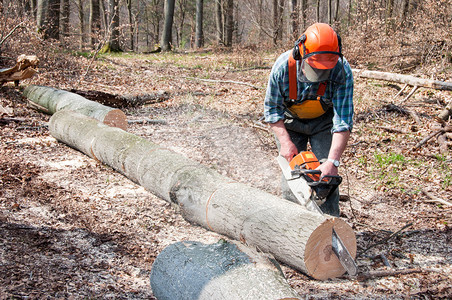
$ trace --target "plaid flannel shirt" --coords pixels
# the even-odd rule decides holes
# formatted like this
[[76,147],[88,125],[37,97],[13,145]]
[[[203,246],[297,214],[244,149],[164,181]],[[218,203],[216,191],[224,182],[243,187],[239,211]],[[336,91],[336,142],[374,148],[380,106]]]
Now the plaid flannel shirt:
[[[269,79],[264,104],[264,111],[265,121],[269,123],[274,123],[285,118],[283,113],[286,109],[284,102],[289,99],[289,86],[288,59],[292,49],[281,55],[276,61],[272,69]],[[332,132],[351,131],[353,126],[353,76],[351,68],[348,62],[343,58],[343,65],[345,73],[345,84],[328,84],[324,97],[333,101],[334,112]],[[308,83],[297,81],[298,93],[298,103],[303,99],[316,99],[319,83]],[[341,76],[341,62],[333,70],[331,75],[333,79]]]

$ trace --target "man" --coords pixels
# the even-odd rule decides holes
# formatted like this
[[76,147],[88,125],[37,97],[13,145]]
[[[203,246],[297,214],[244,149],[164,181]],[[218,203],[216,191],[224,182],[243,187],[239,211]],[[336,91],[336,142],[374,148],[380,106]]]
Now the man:
[[[341,156],[348,142],[353,123],[353,78],[351,67],[342,55],[341,43],[340,38],[328,24],[316,23],[307,28],[305,32],[297,41],[294,48],[284,53],[278,58],[273,67],[270,76],[264,106],[265,121],[269,124],[276,137],[279,153],[289,161],[300,151],[306,151],[308,141],[312,150],[319,160],[326,160],[320,166],[321,176],[332,175],[337,175]],[[339,192],[337,188],[320,207],[323,212],[335,216],[339,216]],[[283,197],[292,201],[296,201],[286,182],[283,178],[282,183]]]

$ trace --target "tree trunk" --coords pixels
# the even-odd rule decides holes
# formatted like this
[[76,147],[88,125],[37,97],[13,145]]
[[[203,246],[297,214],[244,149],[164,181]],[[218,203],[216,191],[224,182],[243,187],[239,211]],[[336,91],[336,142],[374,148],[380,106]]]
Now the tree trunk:
[[23,54],[17,58],[17,62],[14,66],[10,68],[0,69],[0,86],[9,81],[14,81],[17,85],[20,80],[31,78],[37,71],[37,67],[39,63],[39,59],[35,56],[27,56]]
[[292,34],[292,38],[294,41],[298,39],[299,35],[299,25],[298,27],[299,13],[298,4],[297,0],[292,0],[291,3],[291,9],[292,7],[291,14],[291,24]]
[[166,0],[165,2],[164,15],[164,26],[162,34],[161,43],[162,52],[163,51],[171,51],[172,35],[173,20],[174,16],[175,0]]
[[234,13],[233,0],[226,0],[225,21],[225,35],[226,41],[225,39],[225,44],[228,48],[232,46],[232,40],[234,28]]
[[332,25],[332,0],[328,0],[327,4],[328,12],[328,24],[331,25]]
[[85,34],[84,26],[85,28],[84,11],[83,2],[82,0],[78,0],[77,5],[78,5],[78,9],[79,23],[80,21],[79,28],[79,36],[80,34],[79,41],[79,46],[80,50],[82,50],[84,45],[84,32]]
[[60,0],[49,0],[48,8],[47,23],[46,36],[53,39],[58,40],[59,40],[59,36],[60,14]]
[[90,33],[91,31],[90,42],[91,46],[93,46],[98,42],[98,38],[100,34],[101,25],[100,12],[100,7],[99,0],[90,0],[90,6],[89,23]]
[[216,26],[216,32],[217,42],[220,46],[220,44],[224,44],[224,38],[223,23],[222,18],[223,14],[222,9],[222,0],[215,0],[215,6]]
[[409,12],[409,8],[410,0],[402,0],[400,16],[400,24],[405,24],[406,19]]
[[448,104],[446,106],[440,113],[438,116],[441,119],[445,121],[447,121],[450,115],[451,117],[452,115],[452,100],[450,100]]
[[352,69],[354,76],[373,79],[390,81],[395,82],[408,84],[414,86],[430,88],[440,90],[452,90],[452,82],[446,82],[428,79],[417,78],[413,76],[393,73],[375,71],[371,71],[358,69]]
[[303,32],[306,29],[307,13],[308,6],[307,1],[308,0],[301,0],[301,4],[302,20]]
[[38,32],[43,33],[45,33],[46,27],[46,21],[48,10],[48,0],[37,0],[37,7],[36,20]]
[[110,23],[111,25],[111,31],[109,40],[108,51],[116,52],[120,52],[121,50],[119,42],[120,33],[119,28],[119,0],[110,0],[110,13],[112,14]]
[[61,17],[62,33],[64,37],[67,37],[69,34],[69,26],[70,8],[70,4],[69,0],[62,0],[62,12]]
[[338,18],[339,16],[340,2],[341,1],[337,0],[336,1],[334,16],[334,23],[338,23],[339,22],[339,18]]
[[133,20],[132,7],[132,0],[126,0],[127,2],[128,16],[129,20],[130,32],[131,50],[134,51],[134,31],[135,29]]
[[206,228],[256,247],[262,251],[270,253],[279,260],[317,279],[333,278],[342,275],[345,271],[331,249],[333,227],[339,235],[352,256],[356,256],[356,241],[352,228],[340,219],[309,211],[299,205],[262,191],[231,180],[210,169],[158,145],[117,128],[109,127],[87,117],[69,110],[60,110],[52,116],[49,123],[49,130],[55,138],[110,166],[164,200],[178,204],[182,215],[187,221],[198,224]]
[[112,108],[86,99],[83,97],[76,94],[43,86],[37,86],[29,85],[24,91],[24,96],[34,103],[39,107],[44,108],[43,111],[50,114],[53,114],[61,110],[72,110],[93,118],[110,126],[117,127],[125,130],[127,126],[127,122],[125,114],[121,110]]
[[202,48],[204,45],[203,23],[203,0],[197,0],[196,3],[196,27],[195,40],[195,44],[196,48]]
[[270,258],[242,245],[221,240],[214,244],[207,245],[197,242],[190,241],[178,242],[167,247],[158,255],[152,266],[150,278],[151,287],[154,295],[157,299],[196,299],[200,300],[221,299],[300,299],[298,294],[291,288],[281,271],[280,266]]
[[317,22],[320,22],[320,0],[315,1],[317,2],[316,11],[316,18]]

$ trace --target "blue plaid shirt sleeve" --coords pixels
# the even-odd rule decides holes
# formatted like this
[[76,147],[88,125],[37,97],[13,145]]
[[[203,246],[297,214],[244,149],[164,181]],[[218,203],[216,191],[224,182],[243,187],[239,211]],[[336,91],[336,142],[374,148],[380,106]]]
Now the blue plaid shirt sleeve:
[[333,125],[332,132],[352,131],[353,123],[354,108],[353,103],[353,93],[354,85],[353,74],[351,68],[349,64],[345,58],[343,58],[344,69],[345,73],[345,84],[339,85],[334,94],[332,98],[334,109]]
[[[264,104],[264,112],[265,122],[270,123],[274,123],[285,118],[284,113],[285,109],[284,100],[288,98],[289,90],[288,67],[288,60],[291,50],[282,54],[276,61],[270,74]],[[331,98],[334,106],[334,112],[332,132],[351,131],[353,126],[353,116],[354,112],[353,101],[353,90],[354,86],[352,70],[348,62],[343,58],[344,69],[345,73],[345,84],[339,85],[335,90]],[[305,91],[303,84],[299,82],[298,93]]]
[[285,52],[276,61],[274,65],[270,74],[264,102],[264,112],[265,122],[270,123],[275,123],[280,120],[284,120],[284,110],[285,112],[284,99],[287,97],[284,89],[288,89],[289,84],[288,81],[288,59],[290,51]]

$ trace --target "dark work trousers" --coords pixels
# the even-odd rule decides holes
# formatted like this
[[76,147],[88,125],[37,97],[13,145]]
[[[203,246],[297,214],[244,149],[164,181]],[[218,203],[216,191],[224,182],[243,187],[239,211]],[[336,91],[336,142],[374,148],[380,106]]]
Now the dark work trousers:
[[[333,124],[333,110],[331,109],[320,117],[313,119],[305,120],[294,118],[287,114],[284,123],[293,143],[294,143],[299,152],[307,150],[307,144],[309,143],[318,160],[327,159],[331,145],[332,139],[332,135],[331,131]],[[338,188],[328,196],[325,202],[320,207],[323,212],[330,215],[338,217],[340,212],[339,209],[339,190]],[[283,175],[282,177],[281,184],[282,194],[283,198],[293,202],[298,202],[290,189]],[[276,139],[278,150],[280,149],[280,142]]]

